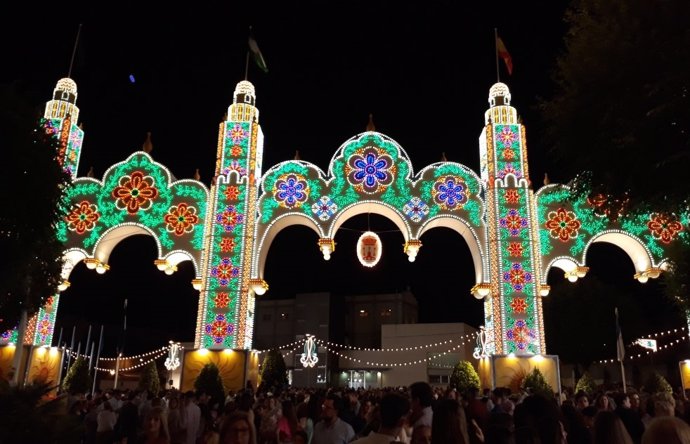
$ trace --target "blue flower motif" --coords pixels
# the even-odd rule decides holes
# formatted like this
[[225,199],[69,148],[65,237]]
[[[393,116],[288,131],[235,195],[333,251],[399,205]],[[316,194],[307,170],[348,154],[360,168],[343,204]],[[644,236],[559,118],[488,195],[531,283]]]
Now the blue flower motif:
[[301,175],[291,174],[281,176],[277,179],[274,185],[273,190],[274,197],[279,204],[286,208],[300,207],[308,198],[309,188],[305,179]]
[[457,177],[451,176],[446,176],[437,180],[432,190],[432,195],[436,203],[442,208],[446,210],[453,210],[457,208],[462,208],[468,200],[469,190],[464,181]]
[[427,204],[417,197],[413,197],[403,208],[403,212],[414,222],[419,222],[425,217],[429,214],[429,208]]
[[320,220],[325,221],[329,219],[336,213],[338,209],[337,205],[333,202],[329,196],[322,196],[317,202],[312,205],[312,211]]
[[381,191],[393,182],[395,169],[392,158],[386,151],[373,147],[367,147],[366,149],[356,151],[350,158],[346,166],[346,172],[349,181],[359,192],[373,193]]

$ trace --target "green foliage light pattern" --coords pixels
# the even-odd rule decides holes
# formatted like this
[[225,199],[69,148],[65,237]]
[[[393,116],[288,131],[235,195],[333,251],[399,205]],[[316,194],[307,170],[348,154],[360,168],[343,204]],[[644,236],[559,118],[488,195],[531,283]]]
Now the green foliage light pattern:
[[[284,162],[268,172],[263,181],[263,195],[260,202],[261,214],[261,223],[267,223],[274,219],[281,207],[271,193],[277,179],[285,174],[294,173],[300,175],[307,181],[310,191],[307,201],[302,205],[290,210],[300,212],[313,219],[312,205],[325,195],[329,197],[337,206],[339,210],[366,199],[376,199],[398,210],[399,214],[404,215],[403,207],[416,195],[429,207],[429,213],[422,222],[441,214],[445,211],[435,204],[431,193],[437,178],[450,175],[457,177],[467,185],[470,191],[470,198],[459,211],[449,212],[468,219],[475,228],[482,225],[481,217],[482,203],[476,197],[481,189],[480,183],[470,170],[458,164],[450,163],[443,163],[433,169],[431,174],[424,174],[425,179],[414,183],[411,179],[411,165],[408,159],[404,157],[395,143],[375,133],[367,133],[360,138],[349,141],[334,159],[329,170],[331,175],[328,180],[324,179],[317,168],[305,162],[297,161]],[[359,193],[347,179],[346,166],[350,157],[359,150],[369,146],[375,146],[385,151],[392,159],[396,170],[394,180],[379,196]]]
[[[567,186],[554,186],[539,192],[537,209],[541,247],[541,253],[545,258],[562,248],[563,242],[550,236],[549,231],[545,226],[549,213],[561,207],[574,212],[581,224],[577,238],[567,241],[568,253],[574,258],[580,258],[586,246],[593,237],[607,230],[620,230],[638,238],[652,254],[657,262],[661,261],[665,256],[667,245],[660,240],[654,238],[648,226],[652,214],[640,214],[624,217],[618,222],[612,222],[605,216],[597,215],[592,207],[583,197],[575,199]],[[689,220],[687,214],[679,219],[685,230],[679,233],[678,238],[685,242],[690,240],[687,229]]]

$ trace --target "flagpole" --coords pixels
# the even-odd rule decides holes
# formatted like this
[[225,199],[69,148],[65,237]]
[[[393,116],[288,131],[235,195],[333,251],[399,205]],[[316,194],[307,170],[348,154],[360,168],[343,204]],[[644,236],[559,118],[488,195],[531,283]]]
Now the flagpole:
[[246,53],[245,74],[244,77],[245,82],[248,78],[249,57],[250,56],[249,51],[249,49]]
[[73,49],[68,72],[67,77],[71,79],[71,73],[73,68],[74,62],[75,57],[79,41],[82,25],[83,24],[79,24],[79,26]]
[[497,83],[500,83],[499,64],[499,60],[497,44],[498,40],[497,32],[497,28],[494,28],[495,52],[496,73],[497,77]]
[[627,393],[627,386],[626,381],[625,370],[623,362],[624,356],[624,344],[622,340],[622,333],[620,327],[618,316],[618,310],[615,306],[615,313],[617,336],[617,341],[616,339],[617,347],[617,357],[619,361],[621,373],[622,383],[622,387],[623,393]]

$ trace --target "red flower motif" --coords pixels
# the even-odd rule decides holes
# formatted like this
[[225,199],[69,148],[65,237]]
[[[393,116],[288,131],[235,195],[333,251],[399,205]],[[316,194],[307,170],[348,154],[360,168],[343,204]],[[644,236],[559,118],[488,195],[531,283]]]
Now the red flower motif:
[[233,156],[240,156],[242,153],[242,149],[240,146],[236,145],[235,145],[231,147],[230,154]]
[[563,208],[558,208],[558,210],[550,212],[547,214],[548,219],[545,224],[545,226],[550,232],[551,237],[566,242],[570,239],[575,239],[578,235],[578,231],[581,226],[581,222],[577,220],[577,216],[572,211],[567,211]]
[[509,189],[505,191],[505,193],[504,198],[505,196],[506,203],[511,204],[518,204],[520,196],[519,195],[518,190],[514,189]]
[[75,232],[80,235],[92,230],[99,219],[100,215],[97,210],[97,206],[89,203],[88,201],[84,200],[74,206],[70,213],[65,218],[68,225],[68,229]]
[[121,210],[126,209],[130,215],[134,215],[140,210],[147,210],[152,205],[152,201],[158,196],[158,191],[155,187],[153,178],[149,176],[144,176],[141,171],[135,171],[129,176],[124,176],[120,178],[118,186],[112,191],[112,197],[116,199],[116,207]]
[[515,159],[516,156],[515,151],[509,148],[506,148],[502,153],[503,156],[505,160],[510,160],[508,161]]
[[181,203],[176,206],[171,206],[168,213],[164,216],[164,221],[167,225],[165,229],[169,232],[174,232],[176,236],[181,236],[186,233],[190,232],[194,229],[194,225],[198,223],[199,219],[196,213],[196,208],[188,206],[186,203]]
[[662,243],[668,244],[676,238],[678,234],[683,230],[683,226],[674,215],[654,213],[650,216],[650,220],[647,225],[654,239],[660,240]]
[[522,257],[524,249],[522,244],[518,242],[510,242],[507,247],[508,252],[511,257]]
[[527,308],[527,304],[524,298],[515,297],[512,301],[510,305],[514,312],[517,313],[525,313]]
[[220,246],[221,252],[227,253],[228,252],[232,252],[236,246],[235,240],[232,238],[223,238],[220,243]]
[[236,186],[230,186],[226,187],[224,192],[226,200],[237,200],[240,193],[239,188]]
[[217,293],[214,299],[214,303],[216,308],[226,308],[228,305],[229,301],[229,297],[228,293],[223,292],[221,293]]
[[46,308],[50,307],[53,303],[54,301],[53,296],[50,296],[45,299],[45,308]]

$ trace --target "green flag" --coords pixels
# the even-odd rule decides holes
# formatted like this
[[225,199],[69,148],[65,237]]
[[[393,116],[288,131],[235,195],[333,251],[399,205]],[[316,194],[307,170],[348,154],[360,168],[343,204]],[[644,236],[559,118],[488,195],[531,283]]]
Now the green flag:
[[268,73],[268,69],[265,61],[256,41],[252,35],[250,34],[248,42],[251,53],[254,60],[257,65],[264,73]]

